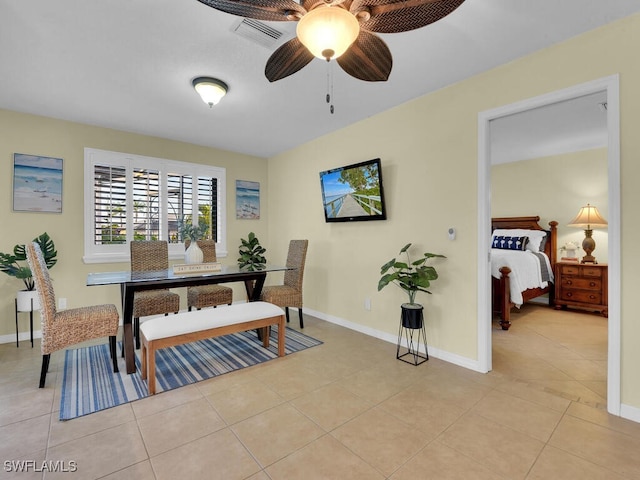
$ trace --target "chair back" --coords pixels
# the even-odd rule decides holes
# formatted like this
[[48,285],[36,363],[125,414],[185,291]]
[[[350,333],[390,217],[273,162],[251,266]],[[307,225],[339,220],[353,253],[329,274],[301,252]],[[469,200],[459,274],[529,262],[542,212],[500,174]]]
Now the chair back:
[[48,345],[51,337],[49,333],[54,327],[53,323],[56,315],[56,308],[55,295],[53,287],[40,246],[35,242],[26,245],[26,253],[27,259],[38,294],[41,306],[41,329],[42,335],[41,348],[43,352],[48,352]]
[[[205,240],[197,240],[197,243],[203,253],[203,263],[213,263],[217,261],[215,244],[214,240],[207,239]],[[191,240],[186,238],[185,243],[185,250],[190,246]]]
[[287,270],[284,275],[284,285],[294,288],[299,291],[302,291],[302,287],[305,263],[308,244],[308,240],[290,240],[286,266],[296,270]]
[[167,241],[161,240],[154,240],[148,241],[145,240],[141,241],[130,241],[131,267],[131,271],[150,271],[165,270],[169,268],[168,257],[168,245]]

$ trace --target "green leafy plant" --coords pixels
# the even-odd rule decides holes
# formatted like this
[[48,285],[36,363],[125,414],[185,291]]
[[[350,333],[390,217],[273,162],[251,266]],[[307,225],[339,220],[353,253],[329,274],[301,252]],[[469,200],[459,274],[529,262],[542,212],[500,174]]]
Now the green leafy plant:
[[200,239],[204,238],[208,230],[208,225],[202,224],[194,225],[190,223],[185,222],[180,225],[179,230],[181,236],[183,241],[189,239],[194,242]]
[[408,294],[410,304],[414,304],[416,294],[418,291],[430,294],[432,293],[426,289],[430,288],[430,283],[438,278],[438,273],[434,267],[426,264],[429,259],[438,257],[441,258],[447,258],[443,255],[430,253],[424,253],[421,258],[412,262],[409,255],[409,248],[413,244],[409,243],[402,248],[399,253],[400,255],[405,254],[406,258],[406,262],[398,261],[394,258],[381,267],[381,277],[378,284],[378,292],[391,283],[394,283]]
[[[22,280],[27,290],[31,291],[35,289],[34,281],[32,277],[32,273],[26,262],[26,248],[24,244],[19,244],[14,246],[13,254],[0,253],[0,270],[8,275]],[[42,251],[46,265],[48,269],[52,268],[57,262],[57,252],[53,241],[46,232],[32,240],[38,243]]]
[[250,232],[247,240],[241,238],[241,243],[239,250],[240,258],[238,258],[239,266],[242,268],[247,267],[248,270],[258,270],[264,268],[266,263],[266,259],[263,255],[267,250],[261,246],[258,239],[253,232]]

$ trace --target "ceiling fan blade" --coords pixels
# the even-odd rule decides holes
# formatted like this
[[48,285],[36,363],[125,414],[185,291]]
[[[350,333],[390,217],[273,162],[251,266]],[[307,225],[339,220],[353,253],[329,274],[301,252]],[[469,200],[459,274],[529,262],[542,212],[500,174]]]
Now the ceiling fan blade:
[[386,43],[379,36],[361,29],[358,37],[345,53],[336,60],[345,72],[358,79],[366,81],[386,81],[388,78],[392,69],[392,55]]
[[271,55],[267,62],[265,69],[265,75],[270,82],[279,80],[295,73],[301,69],[309,63],[315,58],[303,44],[295,37],[282,45]]
[[265,21],[284,21],[297,20],[307,12],[303,7],[293,0],[197,0],[200,2],[212,8],[234,15]]
[[345,4],[347,10],[351,0],[302,0],[300,3],[307,12],[311,11],[312,9],[321,4],[330,5],[334,5]]
[[361,17],[360,27],[376,33],[394,33],[408,31],[419,28],[437,21],[448,15],[460,6],[466,0],[353,0],[349,10],[355,15]]

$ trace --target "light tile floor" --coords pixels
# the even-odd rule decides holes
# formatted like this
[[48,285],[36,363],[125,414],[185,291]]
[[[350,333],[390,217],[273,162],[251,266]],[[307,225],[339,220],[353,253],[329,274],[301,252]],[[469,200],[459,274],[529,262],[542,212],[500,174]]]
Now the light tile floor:
[[[36,389],[40,365],[39,347],[31,349],[28,342],[0,345],[0,478],[91,478],[267,480],[362,479],[466,479],[583,479],[640,479],[640,424],[606,414],[607,320],[594,314],[558,311],[530,304],[515,315],[509,333],[493,328],[493,371],[485,376],[434,358],[417,367],[395,360],[395,345],[307,316],[304,332],[326,342],[321,346],[237,372],[67,422],[58,422],[62,353],[53,355],[46,389]],[[8,473],[6,461],[31,460],[41,468],[44,461],[76,462],[78,473]]]

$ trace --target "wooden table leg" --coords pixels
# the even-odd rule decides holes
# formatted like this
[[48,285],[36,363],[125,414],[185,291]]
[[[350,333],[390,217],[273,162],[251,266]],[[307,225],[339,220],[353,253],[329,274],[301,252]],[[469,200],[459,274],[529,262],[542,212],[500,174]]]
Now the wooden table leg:
[[255,279],[245,280],[245,287],[247,295],[248,301],[259,301],[262,289],[265,282],[266,276],[266,271],[261,274],[257,275]]
[[[266,271],[262,275],[258,275],[255,280],[245,280],[245,287],[247,294],[248,301],[259,301],[263,285],[264,285],[266,277]],[[257,329],[256,332],[259,340],[264,341],[269,338],[270,334],[270,327],[266,327],[263,329]]]

